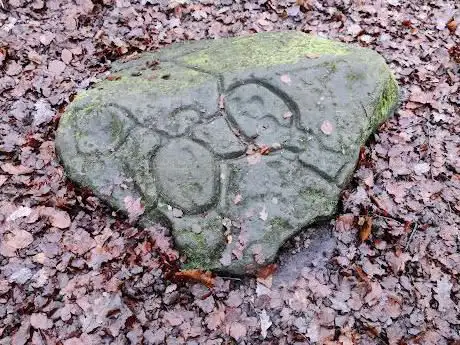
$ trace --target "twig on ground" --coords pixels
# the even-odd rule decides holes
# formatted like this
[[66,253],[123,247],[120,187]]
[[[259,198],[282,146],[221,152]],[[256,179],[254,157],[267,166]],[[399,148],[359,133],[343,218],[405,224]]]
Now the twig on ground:
[[418,226],[418,223],[415,223],[414,227],[409,237],[405,246],[405,249],[403,250],[407,251],[407,249],[410,243],[411,242],[414,235],[417,230]]
[[396,223],[404,224],[405,222],[393,217],[381,215],[377,213],[374,213],[373,217],[374,216],[376,218],[380,218],[388,220],[398,222]]

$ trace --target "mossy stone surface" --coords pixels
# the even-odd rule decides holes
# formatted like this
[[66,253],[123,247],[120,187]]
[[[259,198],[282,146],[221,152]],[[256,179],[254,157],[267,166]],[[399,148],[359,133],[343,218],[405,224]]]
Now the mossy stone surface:
[[209,269],[234,274],[253,274],[262,266],[272,262],[283,243],[295,233],[318,221],[332,217],[336,211],[340,193],[354,171],[360,148],[379,125],[391,115],[398,103],[398,86],[383,58],[373,51],[294,32],[256,34],[243,37],[176,44],[155,53],[147,53],[132,61],[114,64],[111,77],[80,93],[70,105],[61,119],[56,138],[57,151],[69,177],[78,184],[90,188],[101,198],[117,209],[126,211],[125,197],[141,198],[146,208],[141,223],[161,222],[171,228],[176,245],[187,258],[186,267]]

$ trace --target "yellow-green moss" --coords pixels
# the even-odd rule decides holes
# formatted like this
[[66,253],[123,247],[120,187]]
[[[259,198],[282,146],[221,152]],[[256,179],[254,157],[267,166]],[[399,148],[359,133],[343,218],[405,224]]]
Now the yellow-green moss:
[[180,236],[184,237],[184,236],[188,237],[193,246],[187,246],[183,248],[186,256],[187,260],[183,268],[186,269],[191,269],[198,268],[208,270],[213,269],[216,261],[215,254],[217,253],[209,253],[209,247],[206,241],[204,234],[200,233],[194,233],[190,231],[185,232],[183,229]]
[[221,45],[216,45],[200,51],[186,55],[178,60],[188,65],[204,69],[216,73],[231,70],[236,70],[248,67],[259,67],[283,64],[290,64],[295,63],[302,59],[307,59],[309,55],[321,56],[326,54],[331,55],[344,55],[350,53],[350,49],[341,43],[323,39],[297,32],[289,32],[281,35],[278,33],[267,33],[263,35],[238,37],[230,40],[225,40],[225,46]]
[[391,115],[398,104],[399,98],[399,88],[397,83],[394,77],[389,70],[387,73],[389,76],[383,84],[381,95],[377,101],[374,109],[375,109],[370,121],[370,123],[367,132],[363,133],[362,140],[360,141],[364,142],[368,137],[371,132],[375,131],[375,129]]
[[310,204],[310,207],[313,212],[322,213],[326,215],[334,213],[336,209],[337,205],[337,201],[329,195],[324,191],[319,189],[310,188],[306,188],[299,191],[300,196],[304,199],[306,204]]

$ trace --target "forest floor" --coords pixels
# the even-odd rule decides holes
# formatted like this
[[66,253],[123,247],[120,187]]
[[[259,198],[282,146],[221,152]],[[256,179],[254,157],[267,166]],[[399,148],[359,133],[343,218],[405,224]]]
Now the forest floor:
[[[218,0],[187,1],[135,0],[0,0],[0,344],[61,344],[65,345],[96,344],[397,344],[460,344],[460,27],[460,3],[455,0],[331,0],[317,1],[273,0],[244,1]],[[91,85],[118,58],[161,47],[176,41],[223,37],[278,30],[297,30],[374,49],[383,55],[397,77],[402,90],[402,103],[394,117],[384,124],[362,152],[360,163],[350,187],[343,193],[339,216],[310,239],[308,233],[295,237],[282,250],[279,269],[267,278],[232,279],[218,276],[211,290],[201,285],[167,280],[164,273],[164,255],[174,255],[169,236],[161,228],[137,229],[85,190],[76,189],[66,178],[54,152],[54,134],[61,113],[76,92]]]

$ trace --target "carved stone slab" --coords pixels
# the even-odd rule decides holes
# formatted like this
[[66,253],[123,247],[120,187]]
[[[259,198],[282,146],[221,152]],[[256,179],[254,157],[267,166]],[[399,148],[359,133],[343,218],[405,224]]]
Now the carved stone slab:
[[125,210],[125,197],[141,198],[147,209],[141,221],[145,225],[159,221],[172,229],[176,245],[188,257],[187,266],[240,274],[253,273],[261,266],[273,261],[281,245],[292,235],[315,222],[333,216],[341,189],[351,177],[362,145],[370,135],[393,111],[398,101],[398,87],[384,59],[373,51],[313,37],[297,32],[285,32],[173,45],[157,53],[141,55],[138,59],[116,65],[110,78],[79,94],[62,117],[57,134],[56,147],[69,177],[80,185],[91,188],[97,195],[117,209]]

